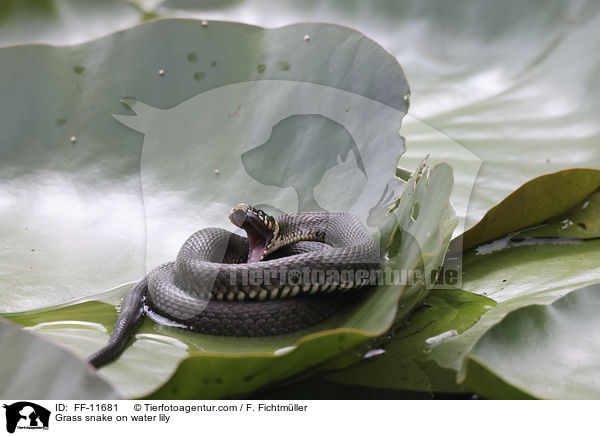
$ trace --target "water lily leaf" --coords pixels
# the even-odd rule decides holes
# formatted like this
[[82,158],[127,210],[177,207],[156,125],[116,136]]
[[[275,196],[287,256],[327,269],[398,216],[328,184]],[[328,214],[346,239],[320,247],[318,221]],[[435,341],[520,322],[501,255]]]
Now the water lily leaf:
[[[4,43],[75,43],[97,35],[97,29],[109,31],[130,26],[135,16],[132,5],[140,8],[139,20],[155,16],[237,21],[265,27],[274,27],[306,21],[335,23],[357,29],[380,43],[400,61],[410,80],[413,93],[410,117],[403,126],[403,134],[411,139],[411,147],[401,166],[411,170],[425,154],[432,153],[431,163],[446,161],[456,169],[456,188],[452,199],[461,220],[457,233],[477,223],[488,210],[528,180],[540,175],[572,167],[600,168],[597,121],[600,111],[598,87],[588,85],[598,70],[597,58],[572,55],[596,47],[600,41],[596,26],[600,8],[592,2],[571,3],[554,2],[550,7],[542,0],[502,8],[494,1],[478,2],[475,6],[467,0],[460,0],[451,8],[436,2],[374,0],[365,5],[331,0],[299,0],[289,4],[275,0],[179,1],[128,1],[119,6],[117,1],[56,0],[51,2],[14,0],[7,3],[13,8],[18,4],[35,5],[36,11],[27,9],[26,22],[9,13],[1,28],[10,29]],[[56,17],[48,28],[46,21],[31,19],[37,15],[48,16],[43,10],[51,8]],[[192,74],[199,79],[209,76],[210,69],[199,69]],[[93,13],[79,14],[92,6]]]
[[331,382],[315,376],[316,377],[305,378],[295,383],[272,387],[268,389],[252,394],[249,399],[258,400],[313,400],[317,398],[321,400],[364,400],[369,399],[386,400],[384,399],[408,400],[417,399],[424,400],[433,398],[428,392],[402,391],[387,389],[383,389]]
[[600,284],[595,284],[574,291],[548,305],[531,305],[514,311],[485,333],[468,354],[460,378],[467,388],[488,398],[508,398],[531,397],[550,399],[598,399],[600,395],[600,369],[597,364],[597,357],[600,351],[600,321],[597,315],[600,311]]
[[462,242],[462,250],[466,251],[476,246],[499,238],[512,232],[539,224],[545,221],[558,216],[574,208],[600,187],[600,170],[590,169],[571,169],[538,177],[526,183],[493,208],[488,211],[482,220],[463,234],[460,238],[453,242],[453,247],[460,250]]
[[15,44],[40,43],[53,44],[73,44],[104,36],[110,33],[138,23],[143,18],[143,13],[131,3],[119,0],[106,0],[99,2],[92,0],[3,0],[0,4],[0,46]]
[[520,308],[536,304],[550,304],[559,298],[581,287],[600,282],[600,239],[578,241],[562,240],[551,240],[511,242],[509,238],[471,251],[464,256],[462,290],[486,296],[496,302],[495,306],[483,314],[478,322],[461,334],[444,340],[432,347],[429,357],[442,367],[458,371],[462,366],[464,358],[469,351],[488,330],[500,322],[511,312]]
[[442,162],[447,163],[455,169],[455,182],[451,197],[451,201],[456,210],[459,220],[454,235],[456,237],[463,233],[469,224],[468,217],[469,209],[473,213],[470,203],[473,192],[482,163],[482,159],[471,151],[454,140],[425,122],[409,114],[403,122],[401,133],[409,140],[410,144],[399,163],[399,172],[406,171],[402,168],[411,168],[418,164],[424,153],[429,156],[428,161],[431,165]]
[[[22,329],[18,326],[0,318],[0,351],[2,355],[2,364],[0,368],[0,397],[10,399],[50,399],[54,400],[113,399],[120,397],[107,381],[97,375],[93,369],[65,349]],[[44,361],[44,365],[39,364]]]
[[574,208],[566,213],[534,228],[516,232],[513,237],[513,239],[529,238],[533,237],[537,238],[548,237],[564,237],[588,239],[600,237],[600,192],[595,192],[584,200]]
[[412,91],[410,116],[403,125],[402,132],[408,141],[408,152],[399,165],[411,171],[425,154],[430,153],[432,163],[447,161],[455,168],[456,187],[452,200],[467,229],[477,223],[487,211],[524,183],[538,176],[574,167],[600,168],[599,130],[597,121],[600,115],[600,89],[591,78],[595,78],[599,67],[598,58],[578,54],[593,50],[600,42],[596,24],[600,15],[600,5],[586,1],[577,4],[536,0],[524,4],[500,5],[494,1],[473,2],[460,0],[451,6],[441,2],[372,0],[368,4],[330,0],[303,0],[287,3],[271,0],[235,1],[225,3],[220,9],[176,0],[159,3],[154,11],[164,16],[190,16],[210,20],[237,20],[267,27],[272,27],[304,21],[313,21],[337,23],[355,28],[379,42],[398,59],[407,75]]
[[[416,312],[396,334],[388,345],[382,348],[386,352],[375,356],[345,370],[320,376],[328,380],[350,385],[395,388],[401,390],[423,390],[427,392],[460,392],[470,389],[490,398],[523,398],[531,395],[512,386],[505,381],[501,365],[498,371],[482,366],[476,357],[470,358],[470,349],[477,349],[480,340],[514,311],[537,304],[549,304],[582,286],[600,281],[600,243],[598,239],[577,242],[567,240],[552,242],[548,240],[512,242],[507,238],[498,243],[489,245],[465,255],[462,287],[466,291],[434,289],[426,299],[427,305]],[[505,360],[512,359],[530,367],[525,361],[529,352],[519,348],[522,353],[505,351]],[[520,367],[515,363],[510,370],[518,373]],[[521,338],[514,331],[510,330],[512,338]],[[578,389],[565,397],[578,396]]]
[[[307,24],[271,30],[233,23],[212,23],[208,26],[193,20],[158,20],[86,44],[68,47],[22,46],[0,49],[0,87],[5,98],[0,105],[0,234],[4,244],[0,248],[4,267],[0,275],[0,312],[18,312],[57,304],[138,280],[147,270],[174,258],[183,241],[199,228],[214,226],[235,229],[226,217],[230,207],[241,202],[268,204],[280,210],[295,211],[310,198],[327,210],[351,210],[365,220],[370,212],[387,207],[378,203],[383,194],[397,196],[402,189],[393,173],[404,144],[397,131],[408,104],[402,97],[410,93],[401,69],[393,57],[360,33],[337,26]],[[284,127],[290,146],[307,147],[298,164],[315,159],[319,148],[328,152],[328,165],[306,191],[290,180],[264,180],[252,165],[264,159],[258,151],[246,166],[240,156],[266,143],[276,125],[293,117]],[[318,134],[332,132],[331,125],[340,136],[352,132],[348,150],[331,150],[326,147],[333,139]],[[305,135],[301,127],[306,119],[311,125]],[[273,158],[263,162],[269,168],[276,166]],[[303,41],[304,34],[312,34],[311,41]],[[371,120],[368,129],[363,128],[365,119]],[[148,39],[160,42],[148,46]]]
[[[146,321],[122,357],[99,371],[126,397],[209,398],[238,395],[327,362],[384,334],[396,319],[402,319],[426,294],[426,272],[439,270],[457,219],[448,201],[452,187],[452,169],[446,165],[420,166],[408,184],[394,176],[398,157],[405,148],[397,130],[408,105],[408,88],[398,64],[389,54],[357,32],[336,26],[306,24],[271,31],[233,23],[203,23],[187,20],[164,20],[152,22],[90,43],[71,47],[24,46],[0,50],[3,66],[3,92],[27,94],[16,107],[0,106],[7,127],[2,129],[3,193],[2,231],[5,242],[1,305],[4,315],[73,350],[82,357],[105,344],[117,314],[115,306],[132,281],[148,267],[173,258],[183,240],[200,226],[224,226],[230,205],[245,200],[288,212],[313,207],[354,212],[381,236],[382,247],[388,247],[387,231],[377,218],[384,216],[401,192],[406,192],[389,221],[401,250],[394,251],[389,267],[403,272],[420,271],[420,281],[384,284],[365,294],[324,323],[301,332],[267,338],[224,338],[200,335]],[[289,167],[284,173],[273,171],[278,162],[273,150],[273,143],[285,143],[301,168],[319,156],[319,149],[332,155],[316,179],[313,174]],[[144,215],[147,223],[147,257],[143,255]],[[137,52],[137,61],[131,62],[130,52]]]
[[480,316],[495,305],[495,301],[486,297],[459,290],[438,289],[431,292],[426,299],[426,304],[420,308],[406,321],[406,325],[395,333],[392,340],[381,349],[371,353],[361,362],[344,370],[323,374],[322,378],[333,382],[378,388],[412,391],[422,391],[431,393],[450,392],[461,392],[465,389],[456,384],[456,372],[448,369],[441,368],[427,356],[431,347],[446,338],[460,334],[478,321]]

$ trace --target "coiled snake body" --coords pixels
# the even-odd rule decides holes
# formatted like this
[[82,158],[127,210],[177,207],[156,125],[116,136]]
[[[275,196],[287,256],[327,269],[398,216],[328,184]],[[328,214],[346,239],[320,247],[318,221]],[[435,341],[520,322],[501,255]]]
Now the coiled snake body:
[[88,363],[98,367],[115,358],[123,349],[147,312],[153,312],[201,333],[230,336],[261,336],[283,334],[302,329],[322,321],[338,310],[345,301],[342,291],[364,287],[374,283],[374,272],[379,271],[379,251],[373,239],[359,219],[348,213],[311,212],[285,215],[275,218],[244,204],[233,207],[229,217],[234,224],[246,231],[248,238],[221,229],[211,228],[195,232],[182,246],[175,261],[157,267],[131,289],[123,300],[121,311],[108,344],[88,358]]

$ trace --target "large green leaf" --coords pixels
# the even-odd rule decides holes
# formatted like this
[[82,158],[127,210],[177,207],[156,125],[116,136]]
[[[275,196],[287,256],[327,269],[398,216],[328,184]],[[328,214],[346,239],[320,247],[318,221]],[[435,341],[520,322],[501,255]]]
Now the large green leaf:
[[486,296],[496,301],[496,305],[482,316],[478,323],[460,335],[444,340],[431,349],[430,357],[443,367],[459,370],[467,352],[490,328],[500,322],[509,313],[522,307],[534,304],[548,304],[574,290],[586,285],[600,282],[600,240],[594,239],[589,241],[525,242],[512,242],[505,240],[500,244],[491,245],[465,254],[462,289],[471,292]]
[[[456,392],[465,388],[457,383],[457,372],[463,365],[469,349],[477,345],[486,332],[514,310],[534,304],[549,304],[567,293],[587,284],[600,281],[600,243],[597,238],[587,241],[576,239],[524,239],[525,237],[544,236],[594,237],[595,224],[598,220],[596,204],[598,193],[594,193],[564,215],[532,230],[516,232],[502,239],[470,251],[462,259],[462,287],[466,292],[455,290],[437,290],[427,299],[430,305],[416,313],[385,348],[385,353],[343,371],[326,375],[327,380],[354,385],[431,392]],[[492,219],[497,216],[501,226],[511,225],[511,231],[516,229],[514,222],[506,218],[514,215],[515,198],[529,196],[528,208],[536,212],[529,214],[535,218],[525,223],[530,225],[556,214],[556,210],[549,213],[544,213],[547,202],[540,190],[530,190],[537,185],[550,193],[561,189],[561,185],[573,186],[584,175],[597,175],[594,170],[574,170],[542,177],[526,184],[488,214]],[[471,359],[463,371],[469,381],[468,387],[494,397],[523,395],[502,381],[502,366],[495,375],[481,368],[476,359]],[[558,199],[553,205],[567,202],[570,206],[574,200],[566,194],[566,200]],[[472,302],[466,305],[463,294],[473,293]],[[585,229],[568,223],[584,223]],[[480,320],[474,317],[474,312],[482,316]]]
[[[572,167],[600,168],[597,120],[600,115],[600,90],[595,80],[599,59],[585,55],[598,44],[600,38],[595,24],[600,12],[600,6],[593,0],[569,3],[558,0],[535,0],[527,3],[459,0],[450,6],[442,0],[374,1],[301,0],[292,3],[273,0],[231,1],[126,1],[120,13],[115,2],[53,0],[49,2],[35,2],[35,10],[28,9],[30,16],[43,15],[51,9],[62,26],[44,30],[46,22],[36,23],[33,34],[22,20],[7,30],[0,43],[69,43],[96,35],[98,16],[116,14],[114,19],[104,19],[102,26],[130,26],[129,21],[119,22],[119,17],[129,17],[132,3],[144,10],[140,20],[154,14],[216,20],[239,21],[267,27],[274,27],[305,21],[331,22],[355,28],[379,42],[401,62],[409,78],[413,93],[411,115],[403,129],[411,145],[402,167],[413,169],[425,153],[432,153],[432,162],[446,160],[456,168],[456,188],[452,199],[467,228],[480,220],[486,211],[528,180],[540,175]],[[89,9],[92,3],[104,12],[70,15],[74,8]],[[476,185],[473,176],[483,161]],[[33,2],[12,1],[11,4],[26,3],[30,9]],[[83,31],[73,32],[74,25]]]
[[97,375],[90,366],[82,362],[74,355],[59,347],[0,318],[0,352],[2,356],[2,365],[0,365],[0,397],[4,399],[50,399],[54,400],[69,399],[73,400],[92,399],[113,399],[119,396],[115,390],[102,378]]
[[467,355],[461,381],[470,389],[487,397],[501,398],[532,397],[554,399],[600,399],[600,369],[597,361],[600,350],[600,285],[596,284],[572,292],[549,305],[532,305],[512,312],[485,334]]
[[[511,312],[537,304],[550,304],[565,295],[585,285],[600,282],[600,239],[581,242],[511,242],[507,239],[492,252],[492,247],[484,248],[480,253],[470,252],[465,257],[462,290],[433,290],[427,300],[427,305],[417,311],[383,348],[383,354],[377,354],[344,371],[325,374],[324,378],[331,381],[358,386],[432,392],[460,392],[464,390],[465,379],[467,387],[492,398],[519,396],[524,394],[503,381],[503,365],[492,365],[483,372],[474,357],[464,369],[465,359],[486,333],[501,322],[497,335],[514,334],[513,338],[519,338],[511,324],[503,321]],[[527,351],[521,348],[505,358],[526,363]],[[550,334],[545,340],[550,344],[553,338]],[[514,365],[509,370],[517,372],[519,367]],[[579,391],[575,391],[566,397],[577,396]],[[502,333],[504,326],[512,333]],[[463,376],[458,377],[461,367]],[[552,348],[558,353],[561,348]],[[493,381],[495,386],[486,386]],[[568,381],[567,371],[564,376]]]
[[[580,203],[583,208],[580,214],[595,219],[596,207],[588,208],[589,204],[593,202],[594,207],[597,200],[593,197],[587,200],[590,195],[600,187],[600,170],[590,169],[570,169],[547,175],[541,176],[526,183],[486,213],[482,220],[452,243],[457,249],[466,251],[481,244],[497,239],[512,232],[543,223],[548,220],[569,212]],[[518,233],[518,237],[533,236],[561,236],[582,237],[581,233],[574,234],[572,230],[568,232],[551,234],[547,232]],[[594,226],[590,223],[590,233],[594,231]],[[569,218],[560,216],[559,221]]]
[[[231,1],[125,1],[120,10],[117,2],[52,0],[47,2],[11,1],[10,5],[26,4],[29,22],[15,17],[16,12],[5,14],[15,25],[6,26],[0,44],[36,42],[45,43],[71,43],[96,36],[97,29],[129,26],[134,14],[132,4],[145,11],[137,20],[143,20],[154,14],[216,20],[239,21],[267,27],[274,27],[305,21],[331,22],[353,27],[378,41],[401,62],[410,80],[413,95],[411,117],[403,128],[411,146],[402,166],[409,169],[414,168],[425,153],[432,153],[432,163],[447,159],[457,170],[453,201],[467,228],[479,221],[488,209],[499,202],[523,183],[539,175],[577,166],[600,168],[597,120],[600,113],[600,90],[595,80],[599,59],[585,55],[599,43],[595,22],[600,14],[600,6],[593,0],[569,3],[558,0],[535,0],[527,3],[509,2],[460,0],[451,6],[442,0],[392,2],[381,0],[367,2],[327,0],[302,0],[291,3],[273,0]],[[32,17],[50,15],[56,18],[34,22]],[[92,8],[96,13],[82,14],[73,12]],[[472,182],[482,162],[476,185]],[[46,21],[63,25],[46,27]]]
[[1,0],[0,5],[0,46],[15,44],[37,43],[56,44],[73,44],[104,36],[110,33],[138,23],[145,18],[143,13],[131,3],[119,0],[104,0],[100,2],[93,0]]
[[[11,213],[2,215],[5,265],[0,303],[6,316],[72,349],[82,357],[104,345],[116,317],[115,305],[129,286],[120,284],[142,276],[144,269],[174,258],[183,240],[199,227],[226,226],[227,209],[237,202],[263,203],[270,209],[292,211],[313,206],[354,212],[381,236],[381,244],[391,269],[404,272],[419,271],[422,281],[383,285],[363,296],[324,323],[306,331],[269,338],[225,338],[204,336],[146,321],[132,346],[114,363],[100,370],[126,397],[145,396],[157,390],[156,397],[221,397],[244,393],[318,365],[343,366],[356,359],[355,347],[364,348],[407,314],[426,294],[425,278],[438,271],[457,220],[448,199],[452,188],[452,170],[448,165],[419,166],[407,184],[394,176],[397,159],[403,150],[403,141],[396,131],[408,104],[408,86],[395,59],[356,31],[331,25],[298,25],[271,31],[233,23],[203,23],[186,20],[159,20],[91,43],[70,47],[27,46],[2,49],[2,93],[20,104],[2,105],[2,179]],[[261,156],[273,143],[286,145],[297,164],[280,173],[276,155]],[[317,178],[311,173],[314,161],[334,158]],[[402,191],[403,197],[392,215],[384,215]],[[141,255],[146,232],[146,263]],[[145,133],[143,138],[123,124]]]
[[[337,26],[308,24],[270,30],[232,23],[212,23],[208,27],[191,20],[159,20],[86,44],[69,47],[23,46],[0,49],[0,90],[4,98],[0,104],[0,168],[2,261],[0,307],[2,312],[27,310],[59,303],[137,280],[151,267],[174,258],[183,241],[197,229],[210,226],[233,227],[227,220],[227,211],[237,202],[268,204],[280,210],[297,211],[300,188],[289,189],[284,180],[260,183],[260,171],[248,171],[239,156],[267,141],[272,130],[281,120],[289,145],[300,152],[296,165],[305,167],[327,151],[330,165],[321,181],[311,180],[317,202],[328,210],[351,210],[365,221],[372,208],[385,209],[386,205],[378,202],[384,192],[394,197],[402,188],[394,177],[395,163],[405,147],[397,131],[408,104],[404,97],[409,91],[400,66],[385,50],[355,31]],[[332,124],[340,136],[349,132],[366,171],[360,171],[354,152],[340,149],[341,165],[334,151],[325,146],[335,139],[320,135],[330,132]],[[143,131],[147,127],[146,138],[112,118],[113,112],[122,121]],[[257,157],[266,167],[282,167],[271,157]],[[120,102],[125,96],[138,115]],[[301,122],[310,122],[306,134]]]
[[[534,0],[527,3],[489,0],[480,1],[460,0],[450,4],[442,0],[375,1],[302,0],[291,3],[266,0],[225,2],[220,8],[203,7],[204,3],[174,1],[161,2],[154,11],[163,15],[235,20],[271,27],[303,21],[324,21],[351,26],[378,41],[401,62],[411,85],[411,116],[403,126],[402,133],[407,137],[409,154],[399,165],[412,170],[425,153],[432,153],[431,162],[446,160],[456,169],[456,188],[452,199],[467,228],[479,221],[487,211],[524,183],[540,175],[574,167],[600,168],[599,130],[597,121],[600,116],[600,88],[596,80],[600,60],[587,54],[600,43],[596,22],[600,16],[600,4],[592,0],[568,3],[560,0]],[[481,168],[473,187],[473,172],[480,164]]]
[[361,363],[344,370],[325,374],[321,377],[327,380],[346,384],[407,391],[442,392],[461,392],[461,388],[456,383],[456,371],[440,368],[435,362],[427,358],[430,347],[448,337],[460,334],[477,322],[482,314],[495,305],[494,301],[486,297],[458,290],[443,290],[439,289],[430,293],[426,300],[426,304],[413,314],[405,327],[398,331],[390,342],[381,349],[370,353]]
[[575,207],[567,212],[534,228],[520,231],[513,235],[513,239],[519,238],[544,237],[567,237],[588,239],[600,237],[600,192],[595,192]]

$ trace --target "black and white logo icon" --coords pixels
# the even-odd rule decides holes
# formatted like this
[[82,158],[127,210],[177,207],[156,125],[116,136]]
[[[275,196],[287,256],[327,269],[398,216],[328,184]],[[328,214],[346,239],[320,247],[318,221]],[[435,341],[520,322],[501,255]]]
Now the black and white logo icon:
[[51,412],[43,407],[31,402],[22,401],[8,405],[4,404],[6,419],[6,430],[10,433],[14,433],[16,429],[48,429]]

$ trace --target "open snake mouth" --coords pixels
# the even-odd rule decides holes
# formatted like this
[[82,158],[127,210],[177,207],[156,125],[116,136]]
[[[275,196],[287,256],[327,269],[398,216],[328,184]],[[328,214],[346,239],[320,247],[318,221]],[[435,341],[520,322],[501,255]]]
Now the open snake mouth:
[[246,232],[249,244],[249,248],[248,263],[254,263],[262,260],[274,236],[274,232],[271,227],[271,217],[263,212],[245,204],[241,204],[234,207],[229,214],[229,218],[232,223]]

